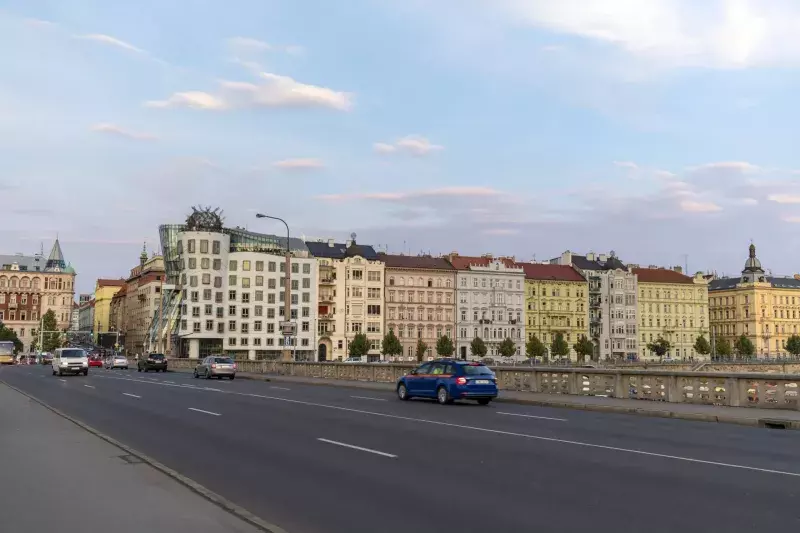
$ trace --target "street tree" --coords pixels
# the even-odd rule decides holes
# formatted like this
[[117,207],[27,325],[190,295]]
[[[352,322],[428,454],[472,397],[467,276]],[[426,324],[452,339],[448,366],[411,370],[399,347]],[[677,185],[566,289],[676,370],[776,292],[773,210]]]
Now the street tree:
[[790,336],[785,345],[785,349],[791,354],[796,357],[800,355],[800,336],[796,335]]
[[500,344],[498,348],[499,354],[504,357],[513,357],[516,353],[516,346],[513,340],[509,338],[505,338]]
[[526,343],[526,356],[530,359],[546,358],[547,353],[547,348],[538,338],[534,333]]
[[14,352],[17,353],[23,350],[24,347],[22,342],[19,339],[15,331],[7,327],[0,321],[0,341],[11,341],[14,346]]
[[738,356],[743,358],[752,356],[755,352],[755,348],[752,342],[746,335],[742,334],[736,341],[734,347],[736,352]]
[[42,318],[42,351],[47,352],[52,352],[61,346],[60,335],[58,331],[57,322],[55,312],[51,309],[46,312]]
[[732,356],[732,348],[730,342],[725,338],[719,338],[715,343],[715,351],[717,356],[728,357]]
[[424,360],[426,353],[428,349],[428,345],[420,338],[416,345],[416,358],[418,362],[422,362]]
[[587,356],[592,356],[594,352],[594,344],[584,335],[582,335],[573,347],[577,355],[578,363],[584,363]]
[[402,345],[398,338],[391,329],[384,337],[382,343],[382,351],[385,357],[395,357],[403,354],[403,350]]
[[455,350],[454,344],[448,336],[444,335],[437,340],[436,347],[436,351],[439,357],[451,357]]
[[670,342],[663,338],[664,337],[659,336],[656,340],[648,343],[646,347],[651,352],[656,354],[660,359],[670,350],[671,346]]
[[694,345],[694,349],[698,354],[703,355],[707,355],[711,353],[711,346],[709,342],[703,335],[699,335],[696,340]]
[[349,353],[350,357],[361,357],[367,355],[370,349],[370,343],[365,333],[357,333],[354,337],[350,342],[349,347]]
[[487,353],[487,348],[484,341],[479,337],[475,337],[470,344],[470,348],[472,355],[476,357],[481,358],[485,357]]
[[563,333],[558,332],[553,339],[550,348],[551,354],[555,357],[563,358],[569,355],[569,344],[565,341]]

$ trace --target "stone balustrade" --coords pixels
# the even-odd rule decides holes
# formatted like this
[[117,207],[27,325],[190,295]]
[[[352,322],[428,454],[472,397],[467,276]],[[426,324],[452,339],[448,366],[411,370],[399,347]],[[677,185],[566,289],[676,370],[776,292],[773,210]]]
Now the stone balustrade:
[[[589,368],[558,368],[537,366],[531,368],[509,367],[494,367],[500,389],[538,393],[594,396],[694,404],[800,410],[800,374],[699,372],[672,370],[655,370],[612,368],[601,369]],[[393,383],[416,366],[405,364],[368,364],[260,361],[237,361],[238,370],[242,372],[315,378]],[[169,364],[172,369],[193,369],[199,361],[187,359],[170,359]]]

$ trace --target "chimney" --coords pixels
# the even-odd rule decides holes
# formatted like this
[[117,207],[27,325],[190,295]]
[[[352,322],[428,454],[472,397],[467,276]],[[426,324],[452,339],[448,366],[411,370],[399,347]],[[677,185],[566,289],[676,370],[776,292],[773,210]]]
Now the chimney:
[[334,247],[334,239],[328,239],[327,243],[328,245],[328,247]]
[[599,254],[599,255],[597,258],[597,259],[600,263],[604,263],[607,261],[607,257],[606,254]]
[[675,266],[674,265],[673,270],[678,273],[683,274],[683,268],[680,266]]
[[586,256],[587,260],[591,261],[595,261],[595,256],[594,252],[590,252],[586,254]]

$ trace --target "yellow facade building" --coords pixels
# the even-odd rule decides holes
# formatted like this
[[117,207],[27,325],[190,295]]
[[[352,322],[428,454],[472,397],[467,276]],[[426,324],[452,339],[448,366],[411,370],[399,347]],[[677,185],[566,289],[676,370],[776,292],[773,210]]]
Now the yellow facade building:
[[678,269],[674,270],[663,268],[639,268],[635,267],[631,270],[637,277],[639,290],[638,311],[641,339],[640,348],[640,357],[644,360],[658,359],[657,355],[647,349],[647,344],[661,337],[670,342],[671,348],[665,357],[690,360],[705,359],[709,358],[696,353],[694,347],[697,337],[702,335],[709,341],[708,281],[700,273],[693,277],[685,275]]
[[800,280],[795,277],[775,277],[766,275],[756,255],[755,245],[750,245],[748,257],[740,278],[721,278],[712,280],[709,287],[710,317],[712,332],[712,340],[727,339],[733,347],[736,340],[743,334],[749,338],[756,348],[756,355],[760,357],[786,356],[785,344],[789,337],[799,333],[800,323]]
[[95,292],[94,321],[94,334],[95,340],[99,343],[100,334],[109,332],[111,323],[111,306],[113,297],[118,293],[125,284],[125,280],[98,279],[96,283]]
[[588,282],[576,269],[569,265],[541,264],[520,263],[524,270],[525,276],[526,332],[529,340],[534,335],[549,348],[557,333],[562,333],[570,348],[569,358],[573,361],[577,359],[573,346],[581,336],[589,336],[588,293]]

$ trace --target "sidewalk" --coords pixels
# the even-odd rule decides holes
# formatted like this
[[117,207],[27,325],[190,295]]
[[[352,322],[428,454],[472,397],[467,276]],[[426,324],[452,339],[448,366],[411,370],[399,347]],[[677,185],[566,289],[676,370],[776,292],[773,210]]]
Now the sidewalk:
[[1,530],[10,533],[40,533],[50,531],[64,533],[106,532],[123,533],[173,533],[179,531],[198,533],[254,533],[261,531],[230,514],[175,480],[51,411],[0,382],[0,512]]
[[[711,422],[728,423],[758,427],[774,427],[800,430],[800,411],[789,410],[719,406],[660,402],[591,396],[561,395],[515,391],[501,391],[500,396],[496,401],[545,407],[577,409],[591,411],[616,413]],[[363,381],[355,381],[276,375],[267,375],[239,372],[236,377],[245,379],[351,388],[384,391],[394,391],[394,384]]]

